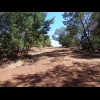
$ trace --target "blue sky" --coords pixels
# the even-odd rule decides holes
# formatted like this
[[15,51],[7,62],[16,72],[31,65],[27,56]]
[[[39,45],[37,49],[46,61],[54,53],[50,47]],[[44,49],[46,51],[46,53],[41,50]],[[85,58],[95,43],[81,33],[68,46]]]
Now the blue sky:
[[53,35],[56,29],[64,26],[62,22],[64,19],[63,19],[61,14],[63,14],[63,12],[48,12],[47,15],[47,19],[49,19],[55,17],[54,24],[51,25],[51,29],[48,34],[50,36],[51,40],[51,42],[52,46],[56,47],[54,46],[60,46],[60,44],[58,43],[59,42],[52,39],[52,35]]

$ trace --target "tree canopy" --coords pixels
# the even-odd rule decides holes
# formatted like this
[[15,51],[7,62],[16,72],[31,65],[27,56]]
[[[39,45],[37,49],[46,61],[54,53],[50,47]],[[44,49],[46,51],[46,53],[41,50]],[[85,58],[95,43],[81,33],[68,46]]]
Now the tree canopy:
[[99,51],[100,47],[100,12],[64,12],[62,15],[63,19],[64,19],[63,23],[66,27],[62,29],[62,28],[56,30],[53,36],[53,39],[59,41],[60,44],[67,46],[75,46],[79,45],[83,48],[81,49],[92,51],[94,51],[94,53],[97,48]]
[[1,53],[0,54],[2,54],[4,56],[3,54],[6,54],[7,55],[15,53],[15,51],[25,51],[34,46],[35,46],[39,47],[40,45],[45,46],[51,46],[50,37],[48,35],[48,31],[50,31],[51,27],[50,27],[53,22],[54,22],[54,18],[48,19],[46,20],[47,13],[43,12],[2,12],[4,13],[0,13],[0,52],[3,52]]

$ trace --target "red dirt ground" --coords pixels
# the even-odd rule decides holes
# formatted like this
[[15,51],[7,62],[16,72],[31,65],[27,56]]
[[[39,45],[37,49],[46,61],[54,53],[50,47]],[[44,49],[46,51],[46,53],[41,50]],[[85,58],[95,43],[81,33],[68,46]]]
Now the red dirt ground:
[[19,60],[11,62],[10,64],[2,65],[6,68],[0,68],[0,87],[41,87],[100,87],[100,58],[93,56],[85,54],[73,48],[58,48],[50,47],[48,48],[43,48],[40,50],[32,48],[26,55],[23,59],[19,58]]

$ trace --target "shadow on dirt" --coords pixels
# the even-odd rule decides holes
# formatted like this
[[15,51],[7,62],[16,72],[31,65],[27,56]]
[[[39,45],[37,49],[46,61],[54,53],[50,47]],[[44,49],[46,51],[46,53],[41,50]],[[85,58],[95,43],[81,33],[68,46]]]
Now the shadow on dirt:
[[0,59],[0,64],[0,68],[5,68],[1,66],[2,65],[8,63],[6,64],[10,64],[12,61],[15,62],[19,60],[19,59],[24,61],[25,62],[31,63],[29,65],[33,64],[35,62],[39,61],[39,57],[40,58],[44,56],[51,57],[55,57],[66,56],[70,53],[67,53],[68,50],[54,50],[56,51],[47,52],[39,54],[32,55],[27,53],[22,56],[18,57],[19,56],[15,56],[13,59],[7,58]]
[[[73,66],[69,66],[71,67],[60,65],[54,67],[56,68],[52,69],[51,69],[44,73],[31,74],[25,75],[18,75],[13,77],[13,80],[17,81],[15,82],[17,83],[13,83],[9,80],[4,82],[0,82],[0,87],[15,87],[19,86],[28,87],[95,87],[100,86],[100,69],[99,65],[87,65],[83,63],[83,64],[75,62],[74,61]],[[87,81],[88,83],[88,84],[86,83]]]
[[1,60],[0,58],[0,68],[4,68],[2,65],[8,62],[10,64],[12,61],[15,62],[20,59],[20,60],[24,60],[22,61],[29,63],[29,65],[33,64],[35,62],[39,61],[41,57],[45,56],[50,57],[56,57],[54,58],[58,57],[62,57],[70,55],[71,57],[81,59],[86,59],[99,58],[95,56],[90,55],[92,54],[87,55],[89,54],[85,54],[81,52],[74,49],[65,48],[67,49],[60,50],[56,50],[49,52],[47,52],[39,54],[32,55],[27,53],[20,57],[14,57],[14,59],[7,59],[9,60],[5,59]]
[[77,50],[73,49],[71,55],[71,57],[81,59],[89,59],[100,58],[100,55],[98,56],[94,54],[91,52],[84,52],[81,50]]

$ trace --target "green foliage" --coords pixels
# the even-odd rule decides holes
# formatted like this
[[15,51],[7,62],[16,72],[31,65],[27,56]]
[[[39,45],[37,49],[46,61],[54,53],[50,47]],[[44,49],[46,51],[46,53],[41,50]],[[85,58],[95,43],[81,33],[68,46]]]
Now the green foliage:
[[[10,52],[14,53],[16,50],[19,51],[27,50],[33,46],[37,46],[37,47],[41,45],[49,46],[50,44],[50,40],[49,38],[45,39],[45,35],[47,35],[49,30],[50,30],[50,25],[53,24],[54,18],[46,20],[47,13],[41,12],[6,12],[2,14],[0,14],[0,46],[1,50],[0,51],[3,52]],[[43,42],[46,41],[48,42]]]
[[63,28],[57,29],[52,37],[54,40],[59,41],[59,43],[63,46],[68,46],[66,47],[73,46],[81,46],[84,50],[95,51],[93,50],[98,49],[99,51],[100,47],[100,12],[64,12],[64,14],[62,15],[64,19],[63,24],[66,25],[66,28]]
[[[90,29],[89,24],[88,24],[90,20],[91,12],[90,13],[88,12],[66,12],[63,14],[63,18],[65,19],[64,23],[63,21],[64,25],[67,25],[67,29],[66,27],[67,31],[69,31],[69,32],[73,38],[75,36],[82,40],[79,41],[83,41],[85,44],[86,42],[85,47],[87,45],[86,49],[87,48],[91,48],[92,51],[94,51],[94,49],[91,41],[89,35],[90,37]],[[84,48],[82,42],[80,42],[82,46],[82,48]],[[88,42],[88,46],[87,44]],[[81,37],[83,38],[80,38]]]
[[92,12],[91,16],[90,17],[90,23],[89,21],[90,28],[91,30],[90,29],[91,33],[90,38],[95,49],[98,50],[100,49],[100,12]]
[[63,46],[68,47],[72,46],[76,46],[79,40],[78,38],[74,36],[73,38],[72,35],[73,34],[68,33],[70,32],[65,29],[67,28],[62,27],[59,29],[57,29],[52,37],[53,39],[57,41]]

